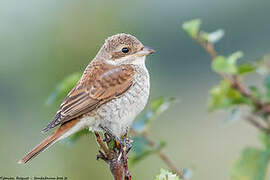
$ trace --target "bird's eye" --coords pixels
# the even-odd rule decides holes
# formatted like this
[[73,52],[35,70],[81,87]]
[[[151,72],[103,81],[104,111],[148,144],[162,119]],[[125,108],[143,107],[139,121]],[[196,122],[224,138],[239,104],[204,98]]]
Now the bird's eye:
[[126,47],[122,48],[122,50],[123,53],[128,53],[129,51],[130,50]]

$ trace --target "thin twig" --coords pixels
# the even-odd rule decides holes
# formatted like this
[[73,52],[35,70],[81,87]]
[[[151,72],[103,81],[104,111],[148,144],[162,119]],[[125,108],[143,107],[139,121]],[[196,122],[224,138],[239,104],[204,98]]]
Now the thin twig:
[[260,130],[268,134],[270,133],[270,129],[261,124],[254,116],[250,115],[249,115],[245,117],[246,122],[247,121],[256,127]]
[[[183,174],[177,167],[174,163],[167,155],[164,151],[160,150],[159,151],[158,149],[157,154],[168,166],[168,167],[182,179],[184,180],[185,178]],[[144,133],[143,134],[143,135],[147,141],[150,145],[150,146],[154,147],[158,144],[153,140],[152,140],[147,132],[146,132]]]
[[[180,171],[175,164],[168,156],[165,152],[161,150],[157,150],[157,154],[170,169],[175,173],[183,180],[185,180],[185,178],[182,172],[181,173],[181,169]],[[149,134],[147,131],[145,131],[141,133],[139,133],[131,129],[131,133],[137,136],[142,135],[146,140],[148,144],[152,147],[156,147],[157,145],[157,143],[149,137],[151,136]]]
[[217,57],[217,53],[214,48],[213,44],[209,43],[207,43],[203,41],[198,37],[193,38],[196,40],[194,41],[197,41],[205,50],[211,57],[213,59]]

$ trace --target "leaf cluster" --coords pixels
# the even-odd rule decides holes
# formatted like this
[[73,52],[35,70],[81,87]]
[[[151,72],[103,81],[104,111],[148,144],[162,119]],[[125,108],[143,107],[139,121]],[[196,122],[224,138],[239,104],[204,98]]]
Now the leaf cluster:
[[[228,55],[218,55],[214,48],[214,43],[216,43],[224,36],[224,30],[218,30],[211,33],[205,32],[200,30],[201,20],[197,19],[183,23],[183,28],[191,38],[198,42],[212,57],[212,70],[222,77],[222,78],[219,84],[214,86],[210,91],[209,102],[208,102],[210,111],[220,110],[221,109],[225,110],[232,109],[234,113],[236,108],[246,105],[255,116],[259,116],[266,122],[268,122],[269,113],[262,114],[261,112],[265,110],[264,108],[269,105],[270,95],[270,86],[269,55],[249,62],[245,61],[240,64],[239,59],[243,58],[243,53],[240,51],[235,52]],[[270,158],[270,135],[260,131],[260,139],[264,148],[260,149],[252,147],[246,147],[235,162],[232,169],[231,178],[233,180],[263,180],[265,177]],[[243,80],[248,75],[252,75],[254,74],[258,75],[263,79],[262,90],[255,85],[249,86],[247,90],[243,85]]]

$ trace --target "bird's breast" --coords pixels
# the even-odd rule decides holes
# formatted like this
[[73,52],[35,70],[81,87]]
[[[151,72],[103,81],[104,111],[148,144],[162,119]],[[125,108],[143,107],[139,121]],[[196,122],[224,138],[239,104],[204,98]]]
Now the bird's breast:
[[141,66],[134,66],[135,71],[133,84],[126,92],[110,101],[104,104],[97,109],[94,117],[91,117],[95,119],[91,125],[90,129],[94,130],[98,130],[100,125],[108,129],[114,133],[112,134],[119,136],[125,134],[127,129],[135,118],[144,108],[146,106],[149,95],[150,87],[150,83],[149,76],[148,72],[146,68]]

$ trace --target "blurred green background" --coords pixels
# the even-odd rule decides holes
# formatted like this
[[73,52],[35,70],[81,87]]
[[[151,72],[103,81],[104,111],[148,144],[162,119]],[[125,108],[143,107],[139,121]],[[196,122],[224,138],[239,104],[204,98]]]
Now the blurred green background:
[[[179,168],[190,167],[194,170],[192,180],[227,180],[230,176],[230,169],[234,160],[243,148],[247,145],[259,146],[256,129],[242,121],[232,124],[224,123],[227,114],[221,113],[208,114],[206,104],[209,89],[219,81],[219,77],[211,71],[209,56],[181,30],[181,25],[184,21],[194,18],[201,18],[204,22],[202,28],[210,31],[220,28],[225,29],[226,33],[225,37],[217,46],[217,50],[225,55],[237,50],[241,50],[245,53],[245,57],[250,60],[270,52],[270,21],[270,0],[224,0],[220,1],[204,0],[150,0],[146,1],[138,0],[134,1],[106,0],[48,1],[34,0],[23,1],[17,0],[0,0],[0,175],[11,176],[19,175],[24,176],[66,176],[70,179],[110,179],[110,173],[104,162],[96,162],[95,157],[98,148],[92,136],[84,136],[70,148],[59,143],[55,145],[25,166],[18,165],[17,161],[30,149],[41,141],[45,136],[40,133],[41,129],[50,121],[57,109],[57,106],[49,107],[45,105],[46,100],[58,82],[71,73],[83,71],[85,67],[94,56],[107,37],[120,32],[133,34],[145,44],[155,49],[157,53],[147,58],[147,66],[150,72],[152,85],[151,98],[162,95],[178,97],[182,102],[175,105],[152,124],[151,131],[153,137],[168,142],[165,150],[176,163]],[[130,170],[136,179],[153,179],[161,167],[167,168],[165,164],[155,156],[151,156]],[[257,83],[257,78],[252,78],[250,83]]]

